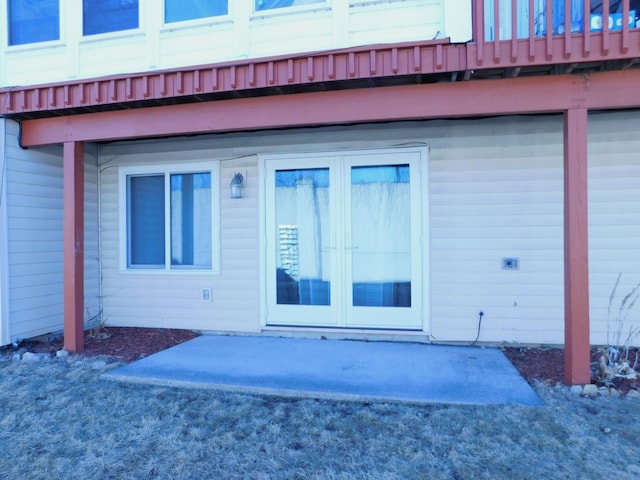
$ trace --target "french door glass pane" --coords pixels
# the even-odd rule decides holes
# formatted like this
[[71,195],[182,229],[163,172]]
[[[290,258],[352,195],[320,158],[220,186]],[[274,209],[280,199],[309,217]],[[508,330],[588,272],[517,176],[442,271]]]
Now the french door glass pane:
[[411,249],[409,165],[382,165],[378,166],[351,167],[351,237],[353,306],[400,307],[411,307]]
[[165,261],[165,242],[164,185],[164,175],[147,175],[143,176],[129,176],[128,181],[128,266],[132,267],[139,266],[153,266],[164,267]]
[[7,5],[8,11],[9,45],[16,45],[55,40],[60,39],[59,0],[38,0],[37,2],[21,0],[9,0]]
[[329,172],[329,168],[313,169],[280,170],[275,172],[276,250],[276,264],[277,304],[314,305],[330,305],[330,257]]
[[171,264],[173,268],[185,267],[212,268],[212,247],[211,174],[206,173],[175,174],[171,175],[170,183],[171,195]]
[[228,14],[228,0],[165,0],[165,22],[168,23],[217,16]]

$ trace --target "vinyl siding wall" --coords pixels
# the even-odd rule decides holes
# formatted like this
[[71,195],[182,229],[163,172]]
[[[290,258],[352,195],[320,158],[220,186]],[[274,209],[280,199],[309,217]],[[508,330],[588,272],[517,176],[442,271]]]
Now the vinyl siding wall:
[[[46,333],[62,331],[63,323],[63,191],[62,146],[23,150],[17,145],[18,125],[13,122],[7,122],[6,168],[7,191],[9,324],[10,340],[14,341]],[[97,150],[88,145],[85,178],[86,199],[85,206],[86,229],[85,234],[85,308],[87,312],[99,313],[99,276],[97,216]]]
[[[410,144],[429,145],[428,207],[421,214],[428,225],[430,266],[424,274],[425,327],[434,342],[472,342],[478,333],[479,311],[484,313],[479,334],[479,342],[518,342],[524,344],[563,344],[564,338],[563,173],[563,120],[561,115],[421,122],[247,133],[184,139],[114,144],[101,149],[101,178],[104,312],[108,323],[115,325],[178,327],[217,331],[255,332],[263,328],[263,274],[261,262],[264,180],[258,154],[287,153],[394,147]],[[191,274],[151,275],[119,270],[118,165],[221,159],[221,273],[214,275]],[[592,344],[606,343],[608,300],[619,271],[624,273],[618,293],[623,295],[640,282],[640,253],[636,245],[640,234],[640,163],[638,157],[640,121],[632,112],[590,115],[589,170],[591,317]],[[230,200],[228,182],[237,170],[248,176],[244,199]],[[503,270],[502,258],[518,258],[519,270]],[[637,309],[630,311],[625,328],[640,326]],[[201,288],[212,288],[212,303],[201,302]]]
[[[479,312],[483,312],[479,341],[537,343],[562,343],[564,323],[563,290],[563,177],[562,116],[478,120],[456,124],[431,133],[431,262],[432,336],[435,341],[473,342],[478,332]],[[519,258],[519,270],[502,270],[502,258]]]
[[[255,331],[259,329],[259,307],[260,295],[259,272],[258,173],[255,157],[231,159],[238,156],[232,149],[212,149],[212,141],[175,140],[167,142],[140,142],[134,145],[129,144],[104,147],[101,156],[101,193],[102,269],[105,320],[111,325],[126,325],[214,330]],[[120,248],[125,248],[119,241],[119,204],[123,200],[118,191],[118,167],[122,165],[137,165],[222,160],[219,179],[211,180],[221,182],[220,218],[221,236],[213,239],[213,246],[221,251],[220,273],[122,271],[120,263]],[[240,171],[247,179],[244,191],[245,198],[233,200],[229,198],[229,183],[234,173]],[[212,301],[202,301],[202,291],[205,287],[212,289]]]
[[[551,117],[429,122],[224,135],[204,138],[116,144],[103,148],[101,158],[104,306],[107,322],[116,325],[168,326],[220,331],[256,331],[262,329],[261,296],[261,196],[264,190],[257,154],[381,148],[414,143],[430,145],[430,208],[422,212],[431,232],[431,268],[424,276],[431,279],[431,290],[425,292],[427,326],[436,341],[471,341],[475,338],[479,310],[485,313],[480,341],[561,342],[563,337],[562,118]],[[142,274],[138,272],[122,272],[118,263],[118,166],[159,162],[191,162],[198,159],[221,159],[221,271],[219,275]],[[244,199],[229,200],[228,184],[235,170],[248,174]],[[502,257],[519,257],[521,264],[519,271],[502,271]],[[202,303],[199,292],[206,287],[212,287],[212,303]]]
[[[617,325],[616,320],[624,297],[640,283],[640,119],[638,112],[595,113],[589,116],[589,161],[588,170],[589,194],[590,289],[592,343],[601,344],[607,342],[607,330],[613,344]],[[640,303],[636,302],[634,308],[622,310],[626,318],[622,323],[622,344],[626,339],[630,328],[640,328]],[[608,312],[610,299],[619,273],[621,277],[611,305],[611,312]],[[632,343],[640,345],[640,336],[635,336]]]

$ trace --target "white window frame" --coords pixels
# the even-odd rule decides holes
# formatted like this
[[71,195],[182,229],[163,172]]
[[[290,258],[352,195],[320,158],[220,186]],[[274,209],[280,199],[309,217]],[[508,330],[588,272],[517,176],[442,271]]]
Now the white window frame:
[[[135,274],[163,274],[180,275],[203,274],[220,274],[220,163],[216,161],[206,162],[161,164],[125,167],[119,167],[118,197],[119,201],[119,257],[120,271]],[[165,195],[165,263],[164,268],[160,267],[128,266],[128,198],[127,178],[130,176],[165,175],[165,194],[169,185],[168,176],[175,174],[203,173],[208,171],[211,175],[211,230],[212,251],[211,268],[176,268],[171,266],[170,195]]]

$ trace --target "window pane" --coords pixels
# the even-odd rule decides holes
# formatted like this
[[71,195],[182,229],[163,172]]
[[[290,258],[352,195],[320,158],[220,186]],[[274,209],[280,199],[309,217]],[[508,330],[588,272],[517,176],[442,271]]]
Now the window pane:
[[410,176],[409,165],[379,165],[373,166],[353,167],[351,171],[351,210],[353,297],[353,306],[402,307],[411,307],[411,255]]
[[171,265],[175,267],[186,266],[208,268],[212,268],[212,244],[211,173],[204,173],[180,174],[171,175]]
[[194,19],[226,15],[228,12],[228,0],[165,0],[165,23],[177,22]]
[[330,238],[329,168],[315,169],[283,170],[275,172],[276,243],[276,262],[277,304],[314,305],[331,305],[330,292],[332,251]]
[[83,35],[91,35],[138,28],[138,0],[83,0]]
[[58,40],[60,37],[59,18],[59,0],[40,0],[36,1],[14,0],[9,0],[7,4],[8,10],[9,45],[18,45],[45,41]]
[[255,10],[257,11],[274,9],[293,6],[307,5],[308,4],[323,3],[325,0],[255,0]]
[[156,266],[165,267],[165,246],[164,175],[155,175],[151,176],[128,176],[128,266]]

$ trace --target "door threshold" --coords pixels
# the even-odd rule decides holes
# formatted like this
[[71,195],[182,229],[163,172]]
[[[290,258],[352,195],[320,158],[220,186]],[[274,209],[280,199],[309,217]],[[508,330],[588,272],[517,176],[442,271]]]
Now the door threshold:
[[370,330],[366,329],[313,328],[305,327],[290,327],[284,328],[280,326],[263,326],[260,334],[267,336],[277,336],[291,338],[311,338],[320,339],[343,340],[380,341],[412,342],[419,343],[431,343],[431,337],[427,332],[415,330],[416,331],[403,330],[381,329]]

